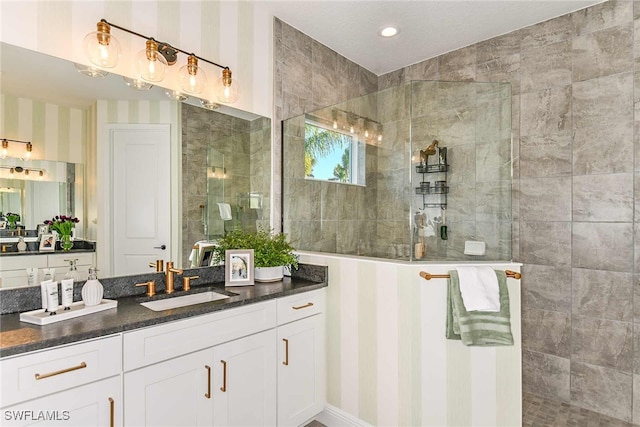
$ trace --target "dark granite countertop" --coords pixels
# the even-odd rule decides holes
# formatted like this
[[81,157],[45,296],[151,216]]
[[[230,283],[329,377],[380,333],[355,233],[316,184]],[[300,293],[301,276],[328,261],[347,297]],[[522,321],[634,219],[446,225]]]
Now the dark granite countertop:
[[[311,277],[285,277],[283,281],[240,287],[225,287],[223,282],[215,282],[201,285],[193,284],[190,292],[178,291],[171,295],[159,293],[153,297],[147,297],[143,294],[117,298],[118,304],[117,308],[41,326],[20,322],[18,312],[0,315],[0,357],[4,357],[99,337],[205,314],[322,288],[327,286],[327,281],[323,279],[318,280],[319,276],[326,278],[326,267],[317,267],[322,271],[314,271]],[[227,299],[156,312],[140,305],[141,302],[207,291],[211,290],[228,295]]]
[[11,256],[36,255],[65,254],[70,254],[84,252],[95,252],[96,244],[93,242],[79,239],[74,241],[74,245],[69,252],[62,251],[61,242],[57,241],[54,251],[39,251],[39,242],[25,242],[27,245],[27,250],[20,252],[17,248],[17,242],[10,242],[0,243],[0,257]]

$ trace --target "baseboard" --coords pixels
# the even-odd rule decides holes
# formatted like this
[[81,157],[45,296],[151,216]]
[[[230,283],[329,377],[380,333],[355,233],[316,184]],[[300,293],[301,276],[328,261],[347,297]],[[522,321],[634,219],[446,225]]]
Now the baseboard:
[[372,427],[371,425],[360,419],[334,406],[327,404],[325,404],[324,410],[314,418],[317,421],[328,427]]

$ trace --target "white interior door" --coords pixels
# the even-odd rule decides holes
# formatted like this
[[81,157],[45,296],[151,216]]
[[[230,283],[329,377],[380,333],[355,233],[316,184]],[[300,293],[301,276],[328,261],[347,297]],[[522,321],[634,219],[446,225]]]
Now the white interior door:
[[109,226],[112,251],[113,274],[117,276],[149,272],[148,263],[158,259],[163,259],[171,253],[170,243],[170,129],[168,125],[129,125],[125,127],[114,127],[109,131],[112,163],[111,175],[112,179],[110,217],[111,226]]

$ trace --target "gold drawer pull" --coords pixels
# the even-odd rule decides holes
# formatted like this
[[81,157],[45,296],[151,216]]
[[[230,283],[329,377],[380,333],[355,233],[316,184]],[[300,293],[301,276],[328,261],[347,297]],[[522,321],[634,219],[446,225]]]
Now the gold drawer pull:
[[112,427],[114,427],[114,418],[115,420],[114,413],[114,399],[110,397],[107,399],[109,400],[110,410],[110,422],[109,426]]
[[306,304],[301,306],[297,306],[291,307],[295,310],[297,310],[310,307],[314,305],[312,302],[310,302]]
[[208,379],[207,384],[207,393],[205,393],[205,397],[208,399],[212,398],[211,397],[211,367],[207,365],[205,365],[205,367],[207,370]]
[[219,389],[223,392],[226,392],[227,382],[227,362],[223,360],[221,360],[221,362],[223,365],[223,384],[221,388]]
[[87,366],[86,362],[82,362],[77,366],[76,366],[56,371],[50,373],[42,374],[42,375],[38,373],[35,374],[35,379],[38,380],[43,379],[54,376],[73,371],[80,369],[86,368]]
[[283,363],[283,365],[288,366],[289,362],[289,341],[290,340],[282,338],[285,344],[285,360]]

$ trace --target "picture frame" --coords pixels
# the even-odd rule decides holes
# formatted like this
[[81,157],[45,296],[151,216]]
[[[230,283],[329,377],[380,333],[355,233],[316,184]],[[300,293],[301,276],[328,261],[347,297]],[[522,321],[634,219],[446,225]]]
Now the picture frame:
[[254,284],[254,249],[243,249],[239,250],[225,250],[225,286],[250,286]]
[[44,234],[50,233],[49,232],[49,225],[47,224],[38,224],[37,227],[37,237],[39,238]]
[[211,245],[209,246],[201,246],[198,253],[199,258],[198,265],[200,267],[206,267],[210,266],[213,259],[213,255],[215,246]]
[[3,220],[1,221],[0,222],[0,229],[6,229],[7,227],[7,221]]
[[56,238],[54,234],[52,233],[43,233],[40,238],[39,251],[45,252],[49,251],[53,252],[55,249],[56,242]]

